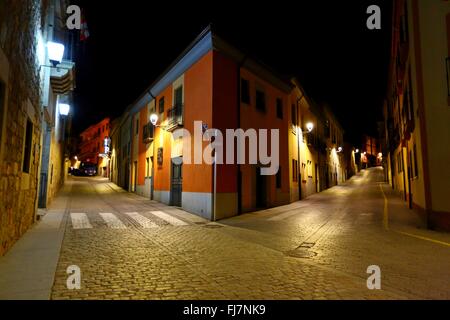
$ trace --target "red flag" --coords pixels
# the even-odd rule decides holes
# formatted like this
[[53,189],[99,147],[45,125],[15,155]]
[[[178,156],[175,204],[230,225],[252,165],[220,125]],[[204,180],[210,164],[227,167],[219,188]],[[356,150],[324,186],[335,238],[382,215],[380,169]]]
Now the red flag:
[[84,14],[82,14],[81,21],[80,39],[80,41],[85,41],[90,35],[88,27]]

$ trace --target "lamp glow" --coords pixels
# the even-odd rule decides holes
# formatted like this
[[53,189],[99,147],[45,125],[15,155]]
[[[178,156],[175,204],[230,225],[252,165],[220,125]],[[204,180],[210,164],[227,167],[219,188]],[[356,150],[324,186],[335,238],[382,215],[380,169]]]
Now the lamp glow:
[[59,109],[60,115],[65,116],[67,116],[69,114],[70,110],[70,105],[68,104],[59,104]]
[[158,119],[158,115],[156,114],[152,114],[150,117],[150,122],[155,126],[157,125]]
[[64,55],[65,48],[63,44],[52,42],[48,42],[47,45],[49,60],[61,63],[62,60]]
[[359,153],[359,149],[357,149],[356,148],[355,153]]
[[314,124],[312,122],[308,122],[310,123],[307,123],[306,127],[308,131],[308,132],[312,132],[313,128],[314,130]]
[[341,147],[338,148],[338,153],[342,152],[343,150],[343,148]]

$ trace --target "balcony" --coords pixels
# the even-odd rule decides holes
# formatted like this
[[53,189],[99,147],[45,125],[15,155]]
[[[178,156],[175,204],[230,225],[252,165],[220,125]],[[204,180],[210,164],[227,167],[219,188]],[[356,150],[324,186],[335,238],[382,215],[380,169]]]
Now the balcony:
[[151,143],[154,139],[154,125],[151,123],[147,123],[143,128],[143,143],[146,144]]
[[167,115],[168,115],[167,122],[166,130],[168,131],[172,131],[176,129],[178,127],[183,126],[184,122],[184,107],[181,103],[168,110]]

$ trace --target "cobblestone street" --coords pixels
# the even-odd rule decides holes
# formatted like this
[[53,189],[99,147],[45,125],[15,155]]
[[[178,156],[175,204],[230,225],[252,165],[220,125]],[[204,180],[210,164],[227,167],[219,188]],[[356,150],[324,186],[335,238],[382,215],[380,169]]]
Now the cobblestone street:
[[[74,178],[66,189],[66,208],[58,208],[64,211],[65,235],[52,293],[52,299],[404,299],[425,298],[450,299],[450,235],[423,230],[420,221],[406,208],[396,195],[391,195],[389,186],[379,183],[382,171],[374,169],[362,173],[345,184],[291,205],[243,215],[213,223],[175,208],[167,206],[124,192],[105,180],[89,178]],[[367,290],[367,267],[376,264],[381,268],[382,290]],[[67,290],[67,269],[70,265],[81,267],[82,290]],[[384,194],[388,197],[388,212],[384,212]],[[382,219],[388,213],[388,223]]]

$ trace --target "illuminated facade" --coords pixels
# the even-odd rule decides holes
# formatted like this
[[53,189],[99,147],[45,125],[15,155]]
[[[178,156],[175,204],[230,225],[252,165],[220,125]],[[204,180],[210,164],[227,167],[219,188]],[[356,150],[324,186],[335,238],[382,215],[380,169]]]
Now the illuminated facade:
[[394,0],[392,47],[391,51],[390,82],[384,110],[385,119],[386,143],[388,170],[388,179],[394,189],[400,193],[411,208],[419,209],[430,228],[450,230],[450,203],[447,198],[450,187],[450,149],[447,147],[450,143],[449,123],[450,119],[450,83],[448,77],[450,69],[449,63],[450,49],[450,2],[440,0],[420,1],[416,0]]
[[89,127],[80,134],[80,138],[78,160],[82,163],[89,163],[97,165],[97,173],[99,176],[108,177],[110,168],[109,166],[110,152],[110,148],[109,144],[105,144],[105,142],[109,143],[110,133],[110,118],[106,118],[98,123]]
[[[0,2],[0,183],[0,256],[4,254],[27,230],[38,218],[38,208],[46,208],[56,193],[64,183],[68,165],[66,154],[66,140],[70,125],[70,114],[64,116],[60,106],[71,102],[71,92],[75,86],[73,55],[72,51],[74,39],[69,31],[63,31],[67,0],[51,0],[47,1],[27,0],[20,1],[6,0]],[[59,57],[53,56],[51,43],[59,43]],[[51,58],[57,58],[52,64]],[[59,69],[52,67],[58,65]]]
[[[221,39],[211,29],[206,29],[157,81],[151,85],[135,103],[128,107],[112,134],[112,163],[117,171],[112,177],[113,181],[132,192],[170,205],[177,206],[211,220],[229,217],[242,213],[285,204],[298,200],[300,188],[303,198],[326,188],[327,184],[325,176],[328,167],[336,168],[336,163],[327,158],[326,141],[317,146],[315,129],[302,137],[302,128],[306,131],[309,124],[320,127],[319,131],[323,132],[323,120],[317,125],[318,109],[313,111],[310,102],[297,82],[282,77]],[[250,164],[248,153],[245,164],[236,162],[237,147],[233,149],[232,163],[217,164],[199,163],[176,164],[177,160],[195,159],[194,122],[201,122],[201,133],[209,129],[217,129],[225,135],[227,129],[241,129],[247,134],[245,145],[247,152],[253,146],[258,152],[265,148],[270,154],[270,140],[264,147],[258,139],[252,140],[251,130],[271,134],[275,129],[279,133],[278,144],[279,166],[276,174],[268,175],[261,173],[271,165],[260,160]],[[174,139],[171,134],[178,129],[185,129],[193,136]],[[333,179],[330,172],[329,186],[336,184],[342,177]],[[151,115],[157,116],[157,126],[153,125],[150,120]],[[208,140],[200,144],[202,151],[208,144]],[[323,175],[323,188],[320,184],[319,174]],[[227,158],[229,150],[224,150],[223,159]],[[342,139],[342,132],[338,126],[338,136]],[[185,149],[186,144],[193,146],[190,151]],[[329,112],[333,124],[337,123]],[[319,168],[319,161],[323,162],[323,168]]]

